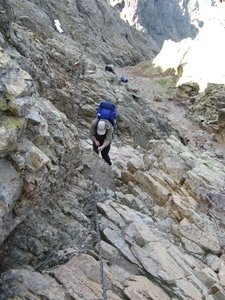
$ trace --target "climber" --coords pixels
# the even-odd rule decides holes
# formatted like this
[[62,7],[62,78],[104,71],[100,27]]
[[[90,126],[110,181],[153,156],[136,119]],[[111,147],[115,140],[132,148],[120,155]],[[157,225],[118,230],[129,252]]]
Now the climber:
[[112,72],[110,73],[115,73],[114,69],[110,66],[105,66],[105,71]]
[[110,165],[112,165],[112,163],[109,156],[110,147],[111,141],[112,143],[113,128],[112,124],[107,120],[106,119],[102,119],[98,120],[99,119],[94,119],[91,124],[90,131],[90,139],[92,140],[93,144],[93,149],[97,154],[101,153],[102,158]]
[[79,60],[74,63],[73,65],[75,68],[75,76],[76,80],[80,78],[80,79],[84,79],[85,74],[86,70],[86,65],[83,55],[80,55]]
[[79,63],[80,69],[80,78],[83,79],[85,75],[86,69],[86,65],[85,60],[82,54],[81,56],[80,54],[79,61],[80,65]]
[[179,135],[180,141],[181,141],[184,146],[185,144],[185,146],[189,143],[190,139],[187,137],[183,138],[185,137]]

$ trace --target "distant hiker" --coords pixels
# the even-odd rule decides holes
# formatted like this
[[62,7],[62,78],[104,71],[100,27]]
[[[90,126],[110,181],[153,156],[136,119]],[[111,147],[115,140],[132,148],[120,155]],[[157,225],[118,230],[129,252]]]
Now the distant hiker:
[[105,68],[105,72],[106,71],[110,72],[115,73],[114,69],[110,66],[106,66]]
[[76,79],[81,78],[79,79],[83,79],[85,74],[86,69],[86,65],[83,57],[82,54],[79,58],[79,60],[74,63],[75,70],[76,76],[75,75]]
[[128,81],[128,79],[122,76],[121,76],[120,80],[122,81],[120,82],[127,83]]
[[179,136],[180,140],[182,143],[182,144],[186,146],[189,142],[190,141],[188,137],[185,137],[185,138],[181,136]]
[[110,147],[111,141],[112,143],[113,127],[112,125],[108,120],[104,119],[94,119],[92,122],[90,129],[90,139],[92,140],[93,144],[93,149],[98,155],[100,151],[101,153],[102,158],[110,165],[112,165],[109,155]]
[[84,78],[86,70],[86,64],[83,56],[82,54],[79,58],[80,66],[80,77],[81,79]]

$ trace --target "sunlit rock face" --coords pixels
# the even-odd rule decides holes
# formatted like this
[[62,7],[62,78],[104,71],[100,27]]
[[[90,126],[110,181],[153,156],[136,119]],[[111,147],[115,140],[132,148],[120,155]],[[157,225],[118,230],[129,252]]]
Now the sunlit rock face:
[[[194,38],[198,31],[198,25],[193,25],[191,22],[190,13],[191,9],[190,9],[188,1],[180,1],[172,0],[166,1],[160,0],[156,1],[152,0],[148,1],[142,0],[143,1],[137,0],[130,1],[126,0],[116,0],[118,1],[111,0],[110,3],[120,14],[121,18],[127,21],[130,25],[134,27],[138,30],[147,33],[155,43],[158,47],[162,47],[164,40],[170,39],[176,42],[188,37]],[[195,13],[199,13],[198,5],[194,4],[195,9]]]
[[174,70],[174,72],[177,76],[177,86],[181,85],[188,82],[194,82],[198,84],[200,88],[199,91],[204,92],[209,83],[220,84],[224,84],[225,76],[225,67],[224,60],[222,59],[225,49],[225,45],[223,41],[224,31],[224,24],[225,26],[224,18],[225,8],[224,3],[219,3],[215,6],[209,6],[205,4],[202,9],[205,12],[202,14],[203,26],[199,28],[199,32],[195,39],[188,38],[180,42],[175,42],[171,40],[165,41],[161,51],[153,61],[153,65],[160,68],[162,72],[166,72],[168,70]]

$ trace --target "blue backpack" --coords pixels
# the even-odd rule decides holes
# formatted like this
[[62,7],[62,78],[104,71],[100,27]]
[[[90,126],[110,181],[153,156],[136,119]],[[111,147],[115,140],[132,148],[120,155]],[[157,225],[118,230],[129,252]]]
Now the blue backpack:
[[99,119],[105,119],[109,121],[113,126],[115,130],[117,127],[116,119],[117,115],[116,108],[115,104],[105,101],[101,101],[103,102],[100,102],[98,109],[97,107],[96,117]]

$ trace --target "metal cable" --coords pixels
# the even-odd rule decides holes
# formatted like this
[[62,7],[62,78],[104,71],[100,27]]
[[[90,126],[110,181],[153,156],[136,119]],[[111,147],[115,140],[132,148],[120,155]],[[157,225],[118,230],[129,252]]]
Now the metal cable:
[[103,263],[103,259],[101,243],[100,229],[98,217],[97,200],[95,188],[95,184],[96,174],[100,158],[98,158],[94,166],[93,178],[94,196],[94,204],[95,218],[95,222],[97,237],[97,241],[99,254],[100,270],[101,281],[102,285],[103,295],[103,300],[107,300],[107,293],[106,289],[105,276]]
[[[100,274],[102,286],[103,296],[103,300],[107,300],[107,295],[105,279],[102,250],[101,243],[100,229],[98,217],[97,198],[96,192],[95,189],[96,175],[98,166],[100,159],[99,155],[94,166],[93,175],[92,183],[93,181],[93,192],[94,204],[95,220],[95,224],[97,236],[97,241],[99,254],[100,270]],[[77,87],[77,94],[79,101],[80,99],[80,104],[78,108],[77,117],[77,123],[79,118],[78,117],[81,111],[82,106],[86,104],[84,102],[83,104],[83,99],[81,91],[81,81],[77,80],[79,79],[78,76],[75,80],[75,83]],[[89,89],[86,85],[85,87]],[[96,95],[99,97],[97,94]],[[78,125],[77,128],[79,127]]]

